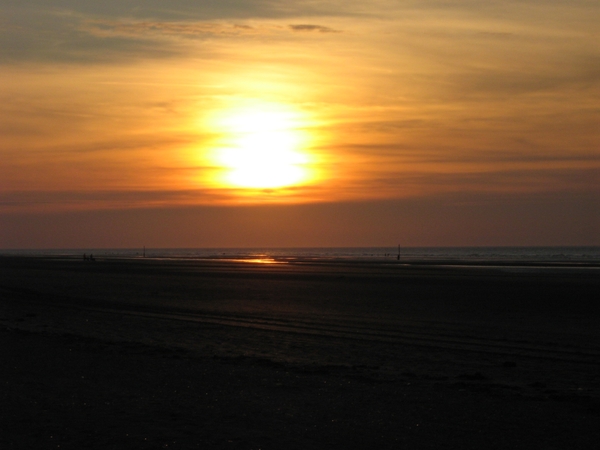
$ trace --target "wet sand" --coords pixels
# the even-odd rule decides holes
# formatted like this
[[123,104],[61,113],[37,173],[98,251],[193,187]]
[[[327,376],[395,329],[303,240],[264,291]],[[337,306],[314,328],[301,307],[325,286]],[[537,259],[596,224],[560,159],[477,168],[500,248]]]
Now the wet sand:
[[98,260],[94,263],[72,259],[0,257],[0,328],[2,407],[0,414],[0,448],[96,448],[100,449],[159,448],[336,448],[562,448],[597,449],[600,440],[600,311],[598,270],[592,267],[462,266],[442,264],[344,262],[277,264],[181,260]]

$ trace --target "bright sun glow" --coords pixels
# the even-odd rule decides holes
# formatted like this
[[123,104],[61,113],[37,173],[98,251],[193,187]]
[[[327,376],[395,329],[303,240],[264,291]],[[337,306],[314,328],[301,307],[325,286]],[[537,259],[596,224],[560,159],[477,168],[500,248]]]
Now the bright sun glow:
[[220,139],[211,159],[221,169],[218,183],[228,186],[256,189],[274,189],[307,183],[313,176],[309,166],[313,162],[311,156],[305,149],[308,144],[309,134],[303,129],[305,122],[300,113],[279,105],[261,104],[244,108],[225,111],[215,117],[211,126],[219,133]]

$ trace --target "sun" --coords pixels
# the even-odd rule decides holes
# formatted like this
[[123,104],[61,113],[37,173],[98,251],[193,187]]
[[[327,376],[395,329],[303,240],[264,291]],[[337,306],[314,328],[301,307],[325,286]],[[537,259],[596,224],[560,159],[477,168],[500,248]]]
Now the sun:
[[306,121],[299,112],[281,105],[259,104],[236,109],[226,110],[216,115],[212,124],[220,137],[212,156],[212,163],[218,167],[218,183],[228,187],[255,189],[275,189],[304,184],[313,178],[311,166],[315,159],[305,150],[309,146],[310,135],[306,130]]

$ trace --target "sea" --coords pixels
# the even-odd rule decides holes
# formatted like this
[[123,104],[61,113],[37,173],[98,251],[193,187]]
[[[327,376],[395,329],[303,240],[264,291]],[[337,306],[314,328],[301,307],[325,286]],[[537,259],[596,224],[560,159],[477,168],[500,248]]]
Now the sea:
[[502,262],[511,262],[534,263],[538,262],[561,263],[600,263],[600,246],[532,246],[460,247],[405,247],[391,246],[389,247],[311,247],[289,248],[117,248],[41,249],[0,249],[0,255],[51,257],[79,257],[92,254],[96,258],[132,258],[222,260],[272,261],[286,262],[315,260],[316,261],[342,261],[346,260],[380,262],[403,260],[415,262],[434,262],[449,261],[461,263]]

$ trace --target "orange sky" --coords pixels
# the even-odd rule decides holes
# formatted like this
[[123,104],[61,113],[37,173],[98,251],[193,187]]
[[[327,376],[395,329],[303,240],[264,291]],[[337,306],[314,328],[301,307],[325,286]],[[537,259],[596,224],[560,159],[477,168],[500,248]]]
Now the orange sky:
[[[600,245],[600,27],[600,4],[590,1],[449,2],[433,1],[318,2],[290,1],[171,1],[168,10],[161,1],[5,1],[0,17],[0,247],[139,246],[117,236],[122,229],[138,228],[150,246],[385,245],[403,235],[414,245]],[[73,224],[83,216],[111,226],[83,233]],[[194,235],[195,223],[210,216],[215,230]],[[304,224],[292,227],[285,217],[302,213]],[[246,227],[243,238],[227,232]],[[502,231],[494,217],[503,217]],[[289,234],[275,231],[286,226]]]

